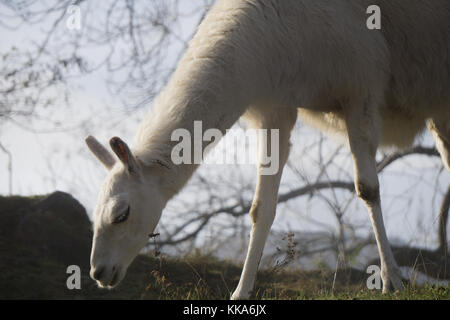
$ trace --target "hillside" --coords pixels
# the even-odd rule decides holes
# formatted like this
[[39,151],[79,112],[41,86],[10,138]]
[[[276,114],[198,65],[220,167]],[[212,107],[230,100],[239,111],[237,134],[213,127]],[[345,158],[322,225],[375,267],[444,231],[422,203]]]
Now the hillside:
[[[70,195],[60,192],[56,192],[47,196],[25,197],[0,197],[0,299],[227,299],[237,283],[242,267],[225,260],[219,260],[214,257],[195,255],[179,258],[140,256],[132,264],[124,281],[114,290],[100,290],[89,277],[89,258],[92,234],[90,221],[83,206]],[[363,299],[382,298],[413,298],[450,299],[450,290],[441,288],[409,288],[404,292],[387,296],[365,289],[367,274],[357,270],[349,269],[336,273],[332,270],[313,271],[285,270],[268,269],[260,272],[255,293],[255,298],[280,299],[320,299],[337,298],[348,299],[359,298]],[[66,270],[68,265],[79,265],[82,272],[81,290],[68,290],[66,284],[67,275]]]

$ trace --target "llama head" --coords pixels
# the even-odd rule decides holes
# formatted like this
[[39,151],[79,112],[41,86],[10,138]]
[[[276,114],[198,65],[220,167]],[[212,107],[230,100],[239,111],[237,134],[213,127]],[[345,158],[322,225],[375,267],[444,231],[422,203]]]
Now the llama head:
[[115,137],[110,140],[110,146],[120,161],[116,161],[113,155],[94,138],[90,136],[86,139],[87,146],[108,170],[108,175],[101,189],[94,212],[93,220],[94,224],[94,233],[91,256],[91,277],[102,287],[111,288],[117,285],[124,277],[128,267],[139,252],[146,244],[149,237],[153,232],[160,218],[164,203],[163,198],[160,193],[157,178],[152,178],[154,173],[152,168],[143,165],[141,161],[133,155],[127,144],[119,138]]

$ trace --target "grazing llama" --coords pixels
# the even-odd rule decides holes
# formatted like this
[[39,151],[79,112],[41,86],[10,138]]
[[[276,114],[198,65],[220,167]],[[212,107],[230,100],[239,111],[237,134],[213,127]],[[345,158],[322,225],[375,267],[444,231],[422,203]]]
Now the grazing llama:
[[[119,137],[111,138],[110,145],[120,162],[93,137],[86,138],[89,148],[109,171],[100,193],[94,215],[94,233],[91,260],[91,275],[101,287],[114,287],[122,280],[129,265],[146,243],[156,227],[166,203],[181,190],[198,166],[194,164],[175,165],[171,160],[171,150],[177,142],[171,140],[171,133],[179,127],[193,133],[194,121],[202,121],[204,129],[217,128],[223,133],[242,116],[255,128],[279,129],[279,154],[280,168],[275,175],[262,175],[263,164],[259,163],[256,191],[250,213],[252,225],[249,247],[241,278],[232,299],[247,299],[252,292],[263,248],[275,215],[279,185],[283,166],[289,154],[290,134],[298,115],[306,122],[326,132],[344,135],[353,154],[356,193],[366,204],[374,230],[381,260],[383,292],[402,287],[401,276],[389,244],[383,221],[375,157],[378,146],[408,147],[428,124],[446,168],[450,170],[450,0],[441,0],[219,0],[205,18],[167,86],[155,101],[154,110],[140,124],[131,150]],[[381,29],[369,30],[367,8],[374,3],[381,8]]]

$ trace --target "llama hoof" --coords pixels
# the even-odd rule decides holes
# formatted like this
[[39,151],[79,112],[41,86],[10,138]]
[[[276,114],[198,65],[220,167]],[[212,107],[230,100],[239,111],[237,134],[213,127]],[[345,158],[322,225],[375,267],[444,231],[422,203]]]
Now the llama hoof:
[[392,291],[399,291],[403,290],[402,276],[399,268],[395,267],[389,271],[382,277],[383,283],[383,293],[388,293]]

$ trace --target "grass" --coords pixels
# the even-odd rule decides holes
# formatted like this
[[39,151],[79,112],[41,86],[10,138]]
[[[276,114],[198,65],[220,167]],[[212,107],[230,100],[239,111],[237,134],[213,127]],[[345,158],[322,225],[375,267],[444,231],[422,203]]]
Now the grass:
[[[242,266],[232,262],[197,253],[180,258],[159,257],[139,255],[129,269],[126,277],[116,289],[111,290],[99,289],[89,275],[89,257],[91,237],[90,224],[82,210],[77,214],[69,210],[78,205],[70,199],[63,198],[70,203],[68,207],[57,206],[50,208],[36,206],[42,198],[0,197],[0,299],[134,299],[205,300],[228,299],[239,281]],[[336,272],[323,267],[316,271],[290,270],[284,264],[268,270],[260,270],[252,299],[310,300],[315,299],[352,300],[357,299],[372,300],[376,299],[409,300],[450,299],[450,289],[430,286],[416,286],[408,283],[404,291],[383,295],[378,291],[366,289],[367,273],[349,268]],[[81,267],[81,290],[68,290],[65,281],[70,275],[65,272],[70,264],[75,264]]]
[[[239,281],[241,267],[229,261],[222,261],[210,256],[192,255],[182,258],[176,258],[139,256],[130,268],[126,277],[116,289],[110,290],[99,289],[89,277],[89,265],[81,266],[82,274],[81,290],[68,290],[66,286],[66,266],[53,260],[40,258],[26,248],[16,248],[22,260],[0,259],[0,298],[7,299],[136,299],[203,300],[228,299]],[[334,270],[308,271],[284,270],[263,270],[259,272],[253,299],[311,300],[316,299],[353,300],[358,299],[369,300],[378,299],[409,300],[450,299],[450,289],[428,286],[421,287],[408,284],[404,291],[383,295],[379,291],[366,289],[365,284],[368,275],[360,271],[350,269],[338,272],[333,286]],[[0,242],[0,251],[5,248]]]
[[[336,281],[333,288],[334,270],[315,271],[287,270],[276,271],[272,270],[263,270],[259,273],[253,299],[307,300],[318,299],[349,300],[383,300],[387,299],[396,300],[425,300],[450,299],[450,289],[429,286],[419,287],[408,284],[404,291],[387,294],[383,294],[379,291],[369,290],[364,286],[368,275],[359,271],[350,269],[345,271],[339,271],[336,276]],[[230,262],[218,260],[212,257],[195,255],[175,260],[169,259],[161,262],[160,269],[152,272],[152,276],[142,297],[144,299],[228,299],[236,285],[239,279],[241,268]]]

